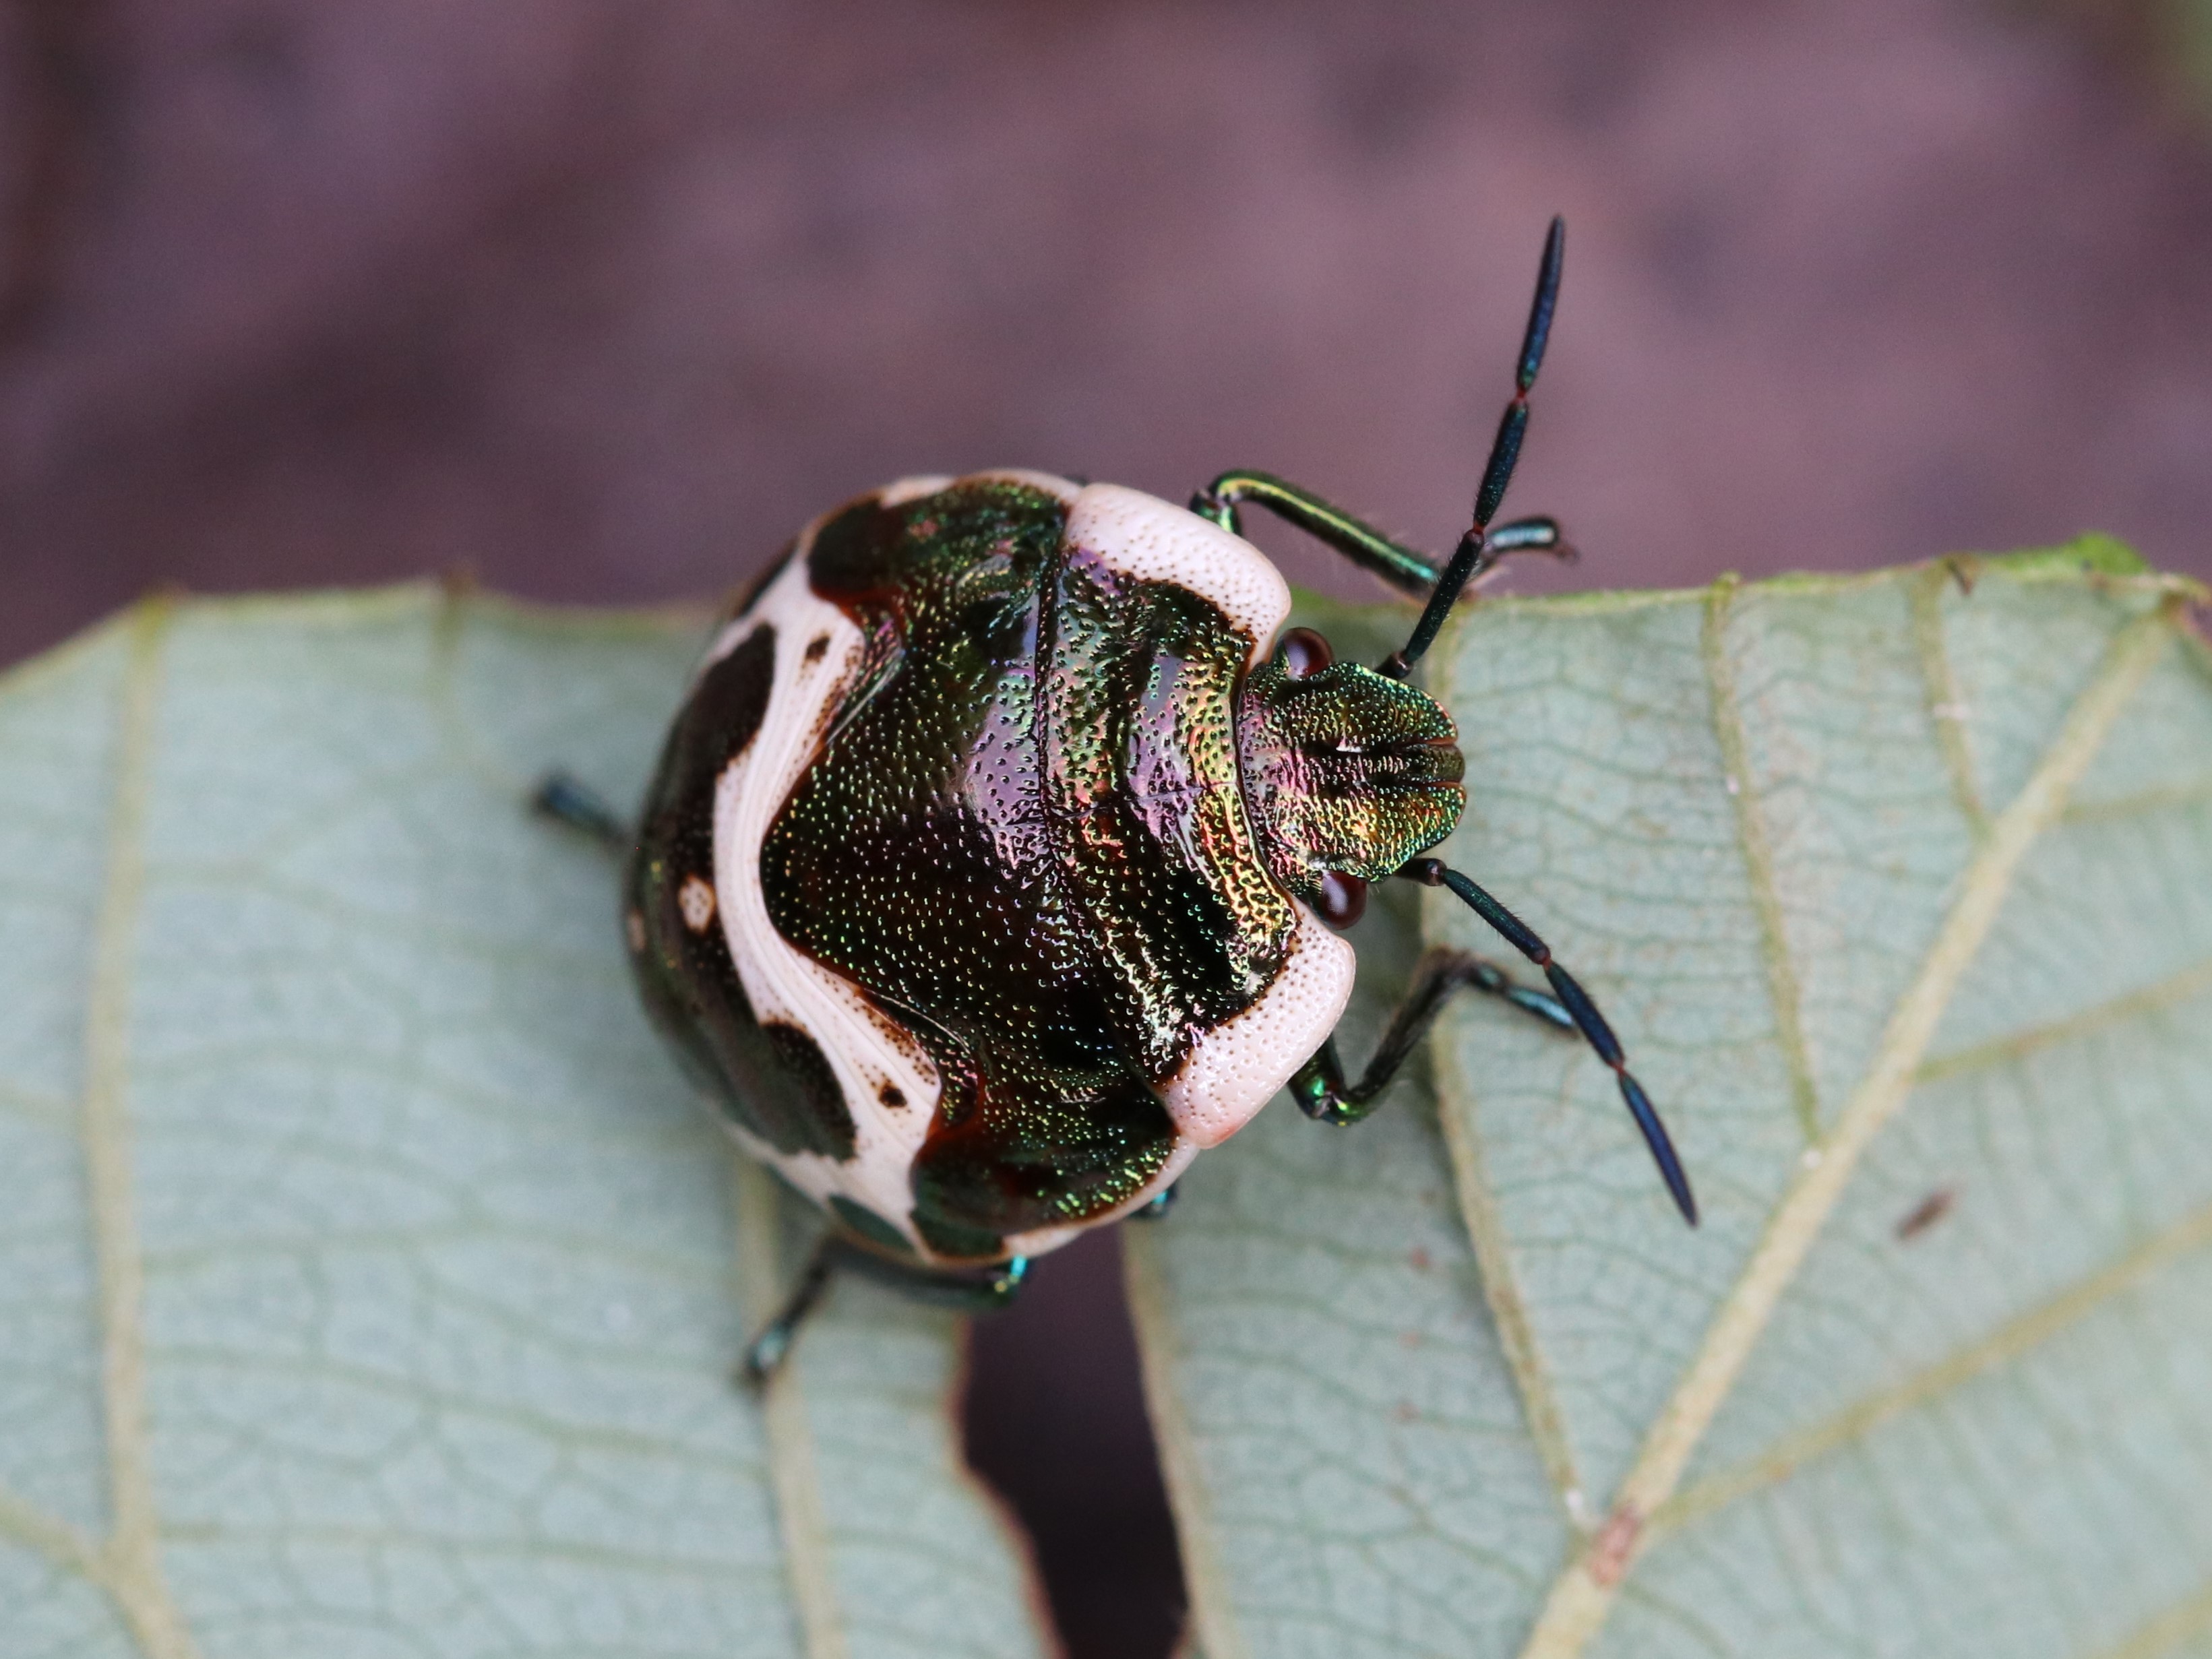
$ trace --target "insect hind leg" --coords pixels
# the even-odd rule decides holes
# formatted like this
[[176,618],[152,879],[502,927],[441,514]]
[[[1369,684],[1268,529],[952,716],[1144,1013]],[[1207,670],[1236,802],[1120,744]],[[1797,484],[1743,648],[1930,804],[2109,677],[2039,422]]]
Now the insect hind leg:
[[834,1274],[842,1271],[879,1282],[919,1301],[964,1312],[991,1311],[1010,1304],[1025,1280],[1029,1260],[1019,1255],[976,1274],[897,1263],[832,1233],[819,1241],[781,1307],[748,1345],[741,1372],[743,1382],[756,1388],[764,1385],[787,1359],[801,1325],[819,1303]]

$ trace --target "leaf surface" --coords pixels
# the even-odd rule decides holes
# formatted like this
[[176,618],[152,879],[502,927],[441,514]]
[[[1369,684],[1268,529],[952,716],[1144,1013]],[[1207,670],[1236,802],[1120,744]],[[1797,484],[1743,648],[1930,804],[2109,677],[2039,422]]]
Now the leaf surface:
[[698,617],[556,617],[428,588],[326,599],[152,605],[0,680],[0,1656],[295,1659],[295,1656],[1026,1656],[1043,1651],[1019,1551],[965,1472],[948,1405],[958,1366],[954,1322],[859,1285],[839,1285],[765,1409],[731,1381],[744,1335],[776,1294],[781,1227],[765,1177],[742,1169],[645,1026],[627,981],[608,861],[522,810],[534,775],[556,763],[634,800],[699,642]]
[[[1263,1656],[2104,1656],[2212,1654],[2212,663],[2185,625],[2185,585],[2150,575],[2112,543],[2046,553],[1687,592],[1486,603],[1463,614],[1431,661],[1467,751],[1470,809],[1444,853],[1539,930],[1599,999],[1674,1132],[1704,1203],[1703,1227],[1682,1228],[1595,1057],[1497,1002],[1469,997],[1446,1012],[1431,1052],[1365,1124],[1328,1131],[1279,1105],[1188,1175],[1173,1224],[1131,1237],[1131,1268],[1147,1377],[1208,1659]],[[1448,894],[1424,890],[1371,909],[1345,1052],[1360,1063],[1424,934],[1532,973]],[[1398,641],[1395,619],[1316,607],[1307,618],[1370,661]]]

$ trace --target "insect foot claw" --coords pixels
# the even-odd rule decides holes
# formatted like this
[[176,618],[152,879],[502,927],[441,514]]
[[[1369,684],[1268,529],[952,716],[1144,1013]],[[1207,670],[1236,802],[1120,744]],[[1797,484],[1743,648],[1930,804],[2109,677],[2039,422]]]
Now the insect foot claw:
[[774,1325],[759,1334],[748,1347],[738,1375],[739,1384],[751,1390],[762,1390],[779,1369],[790,1349],[793,1331],[778,1325]]

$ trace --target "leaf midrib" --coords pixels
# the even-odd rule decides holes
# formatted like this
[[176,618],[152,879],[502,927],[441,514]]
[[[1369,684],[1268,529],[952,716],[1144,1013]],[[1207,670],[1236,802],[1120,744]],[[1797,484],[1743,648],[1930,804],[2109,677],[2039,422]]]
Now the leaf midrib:
[[[805,1400],[799,1389],[805,1360],[796,1353],[768,1380],[760,1395],[772,1492],[805,1659],[849,1659],[850,1650],[835,1584],[831,1537]],[[732,1150],[732,1201],[737,1218],[738,1285],[750,1329],[757,1330],[773,1316],[781,1300],[776,1189],[764,1167]]]

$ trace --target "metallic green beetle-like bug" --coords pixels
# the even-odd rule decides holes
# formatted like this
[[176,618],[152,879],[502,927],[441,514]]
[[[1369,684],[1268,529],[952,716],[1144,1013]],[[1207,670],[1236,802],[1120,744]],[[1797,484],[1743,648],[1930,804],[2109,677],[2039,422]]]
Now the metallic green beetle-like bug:
[[[829,1213],[831,1231],[747,1360],[755,1377],[773,1369],[834,1267],[851,1267],[973,1306],[1009,1298],[1030,1259],[1091,1226],[1164,1204],[1192,1157],[1228,1138],[1285,1085],[1310,1116],[1340,1124],[1364,1117],[1454,990],[1472,987],[1584,1036],[1607,1064],[1686,1219],[1697,1215],[1680,1158],[1595,1005],[1533,932],[1468,877],[1423,856],[1461,817],[1462,762],[1450,717],[1406,679],[1462,592],[1506,553],[1567,551],[1549,519],[1492,526],[1518,455],[1559,289],[1564,230],[1553,222],[1516,374],[1465,536],[1440,564],[1268,474],[1225,473],[1182,508],[1132,489],[1019,471],[901,480],[815,521],[718,629],[673,727],[634,831],[562,777],[541,788],[538,805],[624,847],[628,945],[647,1011],[743,1146]],[[1358,918],[1369,882],[1395,877],[1448,887],[1547,976],[1546,993],[1464,951],[1431,950],[1364,1073],[1347,1084],[1330,1036],[1352,988],[1353,950],[1334,930]],[[1291,594],[1272,564],[1239,534],[1238,502],[1266,507],[1425,604],[1406,646],[1376,668],[1335,661],[1319,635],[1284,628]]]

